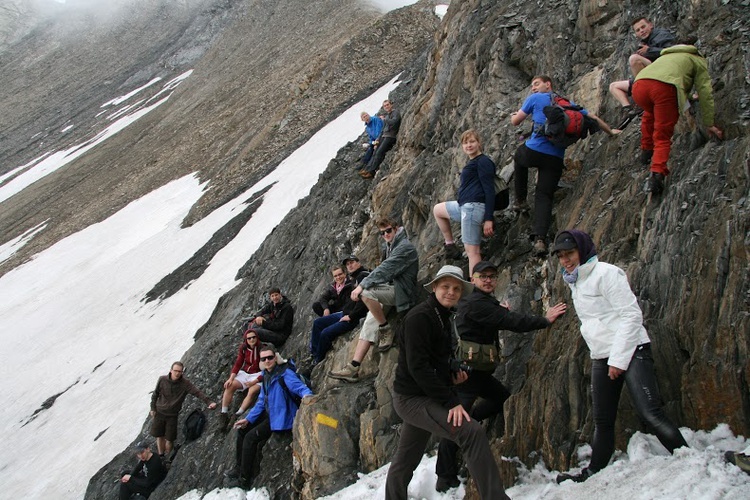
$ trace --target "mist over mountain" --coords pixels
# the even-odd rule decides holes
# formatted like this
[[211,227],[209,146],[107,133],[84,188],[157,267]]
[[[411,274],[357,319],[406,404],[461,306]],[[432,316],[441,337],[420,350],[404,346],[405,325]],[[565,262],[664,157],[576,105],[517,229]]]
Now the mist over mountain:
[[[390,96],[405,117],[397,145],[372,183],[359,178],[354,168],[362,150],[356,141],[341,150],[312,190],[247,260],[235,277],[242,280],[221,298],[208,322],[191,334],[196,342],[181,358],[191,367],[190,378],[217,400],[236,352],[237,330],[270,285],[280,285],[297,309],[294,333],[283,349],[288,356],[305,359],[313,314],[308,308],[328,280],[327,268],[352,251],[371,267],[380,259],[374,218],[389,213],[401,218],[420,254],[420,280],[426,282],[444,262],[441,238],[430,211],[435,203],[455,197],[457,169],[463,160],[457,140],[463,130],[476,127],[485,138],[485,150],[500,166],[510,162],[520,133],[507,119],[523,102],[532,75],[550,74],[557,89],[613,124],[619,115],[607,85],[626,76],[626,60],[634,45],[628,21],[638,12],[681,35],[695,35],[708,60],[724,142],[707,141],[687,119],[679,123],[670,162],[673,172],[661,200],[651,199],[640,190],[647,170],[638,163],[639,129],[634,123],[616,140],[596,135],[568,149],[564,189],[557,191],[553,230],[575,227],[591,232],[603,258],[626,270],[653,342],[661,391],[670,419],[693,429],[712,429],[723,422],[736,434],[750,435],[750,206],[750,57],[750,9],[747,2],[552,0],[538,2],[474,0],[453,2],[442,21],[434,15],[435,1],[425,1],[385,14],[370,4],[349,0],[233,0],[3,1],[0,8],[0,190],[8,187],[50,154],[86,143],[119,118],[143,110],[143,118],[0,203],[0,245],[41,227],[22,248],[0,264],[0,278],[59,241],[104,220],[150,192],[193,173],[206,185],[181,224],[190,228],[259,181],[329,121],[400,73],[402,84]],[[397,351],[367,355],[358,384],[333,381],[324,374],[349,360],[357,339],[356,332],[337,341],[332,354],[311,373],[318,400],[298,413],[294,441],[272,441],[264,452],[265,471],[258,480],[276,498],[313,498],[336,491],[391,460],[400,422],[389,402]],[[542,460],[550,469],[566,470],[577,463],[576,448],[591,439],[590,361],[572,310],[551,331],[525,335],[502,332],[504,362],[496,374],[513,393],[501,418],[487,424],[495,455],[517,458],[529,467]],[[532,258],[528,241],[529,219],[502,212],[496,216],[496,236],[483,244],[483,255],[503,267],[498,292],[516,311],[541,314],[547,305],[570,298],[554,260]],[[205,491],[225,486],[222,473],[233,465],[234,437],[208,429],[202,439],[185,447],[167,479],[151,498],[169,500],[197,487]],[[182,262],[142,299],[157,302],[190,285],[247,220],[238,217],[217,231],[212,242]],[[85,498],[110,498],[113,476],[133,461],[131,450],[114,450],[112,460],[91,479]],[[616,444],[620,450],[642,426],[625,395],[620,405]],[[319,412],[339,421],[335,436],[319,432]],[[500,464],[506,485],[517,478],[517,464],[506,460]],[[41,386],[33,401],[37,407],[58,396]],[[133,408],[133,419],[144,420],[148,408]],[[145,420],[136,441],[148,434],[149,420]],[[143,89],[117,105],[110,100]],[[187,402],[182,417],[198,404]],[[467,498],[479,498],[470,484]],[[183,78],[165,92],[166,83]]]

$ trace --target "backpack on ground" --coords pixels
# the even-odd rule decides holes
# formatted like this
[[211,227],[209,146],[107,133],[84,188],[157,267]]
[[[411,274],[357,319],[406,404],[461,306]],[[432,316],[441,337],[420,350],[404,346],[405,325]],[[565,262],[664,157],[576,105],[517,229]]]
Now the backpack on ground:
[[[302,374],[297,371],[296,363],[291,358],[287,360],[287,370],[292,371],[295,375],[303,384],[309,388],[311,388],[311,381],[308,377]],[[302,398],[296,394],[290,391],[287,386],[282,374],[279,378],[279,384],[298,408],[301,404]]]
[[205,427],[207,419],[205,413],[199,409],[195,409],[190,414],[185,421],[184,426],[184,436],[186,441],[193,441],[200,437]]
[[547,119],[542,128],[541,133],[555,146],[565,148],[586,137],[600,130],[596,121],[582,113],[583,107],[573,104],[567,99],[552,92],[550,105],[543,108],[543,112]]

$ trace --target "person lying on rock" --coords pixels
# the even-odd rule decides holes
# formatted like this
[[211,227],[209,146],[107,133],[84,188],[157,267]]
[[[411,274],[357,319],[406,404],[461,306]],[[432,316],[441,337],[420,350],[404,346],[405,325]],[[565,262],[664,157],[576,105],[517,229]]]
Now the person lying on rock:
[[630,398],[638,414],[653,430],[659,440],[670,453],[687,444],[679,430],[664,413],[655,373],[650,339],[643,325],[642,312],[624,271],[618,267],[599,261],[593,241],[587,233],[577,230],[566,230],[557,235],[552,252],[559,260],[564,280],[570,288],[576,312],[581,323],[581,333],[589,349],[592,360],[591,377],[594,428],[591,463],[579,473],[565,473],[557,476],[557,483],[567,480],[582,482],[607,466],[615,448],[615,424],[621,391],[624,385],[628,387]]
[[409,240],[405,231],[394,218],[386,217],[375,222],[385,243],[383,251],[383,261],[352,291],[351,298],[355,302],[361,300],[369,310],[362,327],[353,360],[341,369],[329,372],[329,377],[355,383],[359,378],[360,365],[372,345],[377,342],[379,351],[386,351],[393,345],[394,333],[386,318],[389,308],[395,306],[397,312],[406,311],[414,305],[417,295],[417,275],[419,268],[419,258],[415,247]]
[[383,123],[383,126],[379,137],[373,143],[376,148],[372,157],[366,167],[359,172],[359,175],[365,179],[372,179],[383,161],[387,152],[391,150],[395,145],[401,122],[401,116],[398,110],[394,109],[391,100],[385,100],[382,105],[384,112],[379,116]]
[[294,309],[288,298],[282,295],[280,288],[276,287],[269,288],[269,300],[260,311],[255,314],[248,324],[258,333],[261,342],[266,343],[271,343],[277,346],[282,346],[292,332],[294,316]]
[[132,472],[122,474],[119,487],[119,500],[129,500],[133,495],[138,494],[146,498],[151,494],[167,475],[167,469],[160,457],[152,452],[148,443],[143,440],[135,445],[135,454],[139,461]]
[[264,364],[260,395],[256,403],[245,418],[238,420],[233,427],[238,430],[236,445],[236,468],[227,475],[238,478],[242,487],[250,489],[259,469],[258,450],[270,437],[272,433],[291,432],[298,407],[292,398],[294,394],[305,402],[314,394],[286,363],[281,364],[277,363],[277,351],[273,345],[266,344],[261,347],[260,360]]
[[368,311],[367,307],[363,301],[355,301],[350,298],[353,285],[359,286],[364,279],[369,275],[369,270],[361,265],[356,255],[350,255],[343,260],[342,266],[346,268],[352,284],[347,290],[346,300],[341,311],[328,314],[314,320],[311,333],[310,350],[315,364],[321,362],[331,348],[334,341],[339,336],[352,330],[358,326],[360,320],[366,316]]
[[[635,35],[639,40],[639,48],[629,58],[629,64],[632,76],[636,77],[642,69],[649,65],[659,57],[662,49],[675,45],[675,36],[669,31],[662,28],[655,28],[653,23],[643,16],[638,16],[630,23]],[[639,108],[634,108],[628,99],[632,92],[633,78],[626,80],[616,81],[610,84],[609,91],[621,106],[622,122],[616,127],[622,131],[629,123],[644,111]]]
[[327,316],[333,313],[341,311],[344,305],[349,299],[353,286],[352,282],[348,277],[346,272],[343,266],[336,265],[331,270],[333,280],[326,288],[318,300],[312,305],[312,309],[318,317]]
[[224,389],[222,397],[222,404],[219,423],[222,432],[226,430],[229,423],[229,409],[234,393],[238,390],[247,390],[247,393],[235,415],[239,416],[244,414],[256,399],[260,389],[260,383],[262,379],[260,366],[260,348],[261,344],[257,332],[251,327],[245,333],[239,347],[239,351],[229,377],[224,384]]

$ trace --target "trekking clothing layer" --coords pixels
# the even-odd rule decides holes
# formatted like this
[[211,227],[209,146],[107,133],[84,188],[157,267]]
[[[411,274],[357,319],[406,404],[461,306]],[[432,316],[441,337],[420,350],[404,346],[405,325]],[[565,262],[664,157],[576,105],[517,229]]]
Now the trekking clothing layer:
[[208,397],[183,376],[176,380],[172,380],[170,374],[159,377],[156,387],[152,395],[151,404],[150,409],[166,416],[174,416],[178,415],[184,401],[189,393],[208,404],[212,402]]
[[[353,302],[349,296],[349,299],[344,305],[341,312],[345,315],[349,316],[352,322],[356,324],[368,314],[368,308],[361,300]],[[361,266],[351,274],[351,278],[354,282],[354,288],[362,283],[362,282],[370,273],[369,269]]]
[[317,302],[313,304],[313,309],[319,316],[323,316],[323,312],[325,309],[329,309],[329,314],[332,313],[341,311],[344,305],[351,298],[349,298],[354,287],[353,282],[350,278],[347,278],[340,290],[337,290],[335,282],[330,283],[320,297]]
[[260,394],[255,404],[245,418],[251,424],[256,422],[264,412],[268,414],[271,431],[284,431],[292,428],[298,407],[278,380],[283,377],[287,388],[290,392],[302,398],[313,394],[311,390],[304,384],[293,370],[286,364],[276,365],[270,373],[264,368]]
[[163,480],[167,474],[167,470],[160,457],[156,453],[152,453],[148,460],[139,462],[130,474],[131,476],[128,482],[124,483],[120,482],[119,496],[120,500],[129,500],[133,494],[140,494],[147,498]]
[[[532,93],[524,102],[520,109],[527,115],[530,115],[533,123],[533,133],[525,143],[530,150],[557,157],[561,159],[564,157],[565,148],[558,147],[552,144],[543,133],[544,125],[547,119],[544,113],[544,108],[552,104],[552,92],[544,93],[539,93]],[[587,110],[581,108],[580,112],[584,115],[588,114]],[[576,104],[572,101],[570,101],[571,106]]]
[[531,236],[545,239],[551,225],[553,202],[553,197],[564,169],[564,162],[562,157],[531,150],[525,143],[517,148],[514,158],[514,181],[516,202],[520,204],[526,201],[528,186],[529,168],[538,168],[538,177],[535,191],[534,216]]
[[660,56],[662,49],[675,45],[675,37],[671,32],[663,28],[655,28],[652,29],[650,36],[643,40],[639,41],[639,44],[647,45],[649,47],[644,55],[648,59],[653,62]]
[[256,341],[255,347],[250,347],[244,339],[246,335],[243,335],[243,341],[239,348],[239,351],[231,372],[236,375],[242,370],[249,374],[254,374],[260,372],[259,364],[260,352],[260,342]]
[[400,227],[390,245],[386,243],[383,249],[383,260],[360,284],[364,290],[376,285],[393,283],[395,287],[396,301],[396,310],[400,312],[408,309],[413,306],[418,295],[417,275],[419,268],[418,252],[408,238],[404,228]]
[[246,484],[251,482],[259,471],[258,451],[259,447],[269,439],[272,433],[268,416],[264,414],[256,423],[247,425],[245,428],[238,429],[236,444],[236,460],[240,470],[241,479],[244,479]]
[[632,403],[642,420],[648,424],[665,447],[671,453],[677,448],[688,445],[679,430],[664,413],[655,373],[650,344],[647,343],[637,347],[625,373],[613,380],[608,377],[609,365],[608,359],[595,359],[592,364],[592,388],[593,416],[595,425],[592,446],[592,456],[589,468],[593,473],[603,468],[608,464],[615,447],[615,424],[619,402],[623,384],[627,385]]
[[650,171],[664,175],[669,175],[668,161],[671,150],[672,136],[676,125],[679,119],[676,90],[672,85],[655,80],[638,80],[633,88],[633,97],[636,102],[644,111],[641,122],[641,150],[652,151]]
[[460,183],[457,200],[460,206],[471,202],[484,203],[484,221],[493,220],[495,193],[494,181],[495,177],[495,164],[490,158],[482,153],[474,158],[470,159],[462,170],[460,176]]
[[367,134],[370,143],[378,139],[380,135],[383,128],[383,120],[379,117],[377,115],[369,116],[369,122],[365,124],[365,130]]
[[483,236],[483,227],[485,211],[485,204],[481,203],[469,202],[461,205],[456,201],[447,201],[445,204],[445,209],[448,214],[450,220],[461,223],[461,239],[464,244],[480,246]]
[[384,138],[396,138],[400,128],[401,122],[401,116],[399,111],[395,109],[392,109],[391,112],[383,116],[382,121],[383,121],[383,125],[381,133],[381,140]]
[[379,168],[379,167],[384,160],[386,153],[394,147],[396,143],[396,137],[381,137],[378,145],[375,149],[373,154],[369,162],[365,168],[367,171],[374,174]]
[[623,270],[616,266],[598,261],[598,257],[594,256],[588,261],[578,266],[578,280],[574,283],[569,283],[577,316],[581,322],[581,333],[591,352],[591,359],[609,359],[609,365],[626,371],[637,345],[651,342],[643,325],[642,313]]
[[310,344],[310,351],[316,364],[324,359],[326,354],[330,350],[335,339],[344,334],[354,329],[359,324],[351,319],[348,321],[340,321],[344,314],[343,312],[339,312],[329,315],[320,317],[314,320],[312,328]]

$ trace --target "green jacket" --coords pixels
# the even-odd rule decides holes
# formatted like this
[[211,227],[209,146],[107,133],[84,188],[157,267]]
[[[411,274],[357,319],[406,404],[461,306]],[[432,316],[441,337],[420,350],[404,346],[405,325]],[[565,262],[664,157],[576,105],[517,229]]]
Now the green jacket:
[[687,109],[688,95],[694,87],[698,94],[703,124],[708,127],[714,126],[714,100],[712,92],[711,81],[707,68],[707,61],[699,52],[697,48],[691,45],[676,45],[662,50],[659,58],[639,72],[635,80],[650,79],[676,86],[678,99],[678,108],[681,112]]
[[409,309],[415,304],[418,296],[417,274],[419,269],[419,263],[417,251],[409,240],[402,226],[391,244],[385,246],[384,259],[360,284],[364,290],[379,285],[392,283],[395,287],[396,309],[399,312]]

